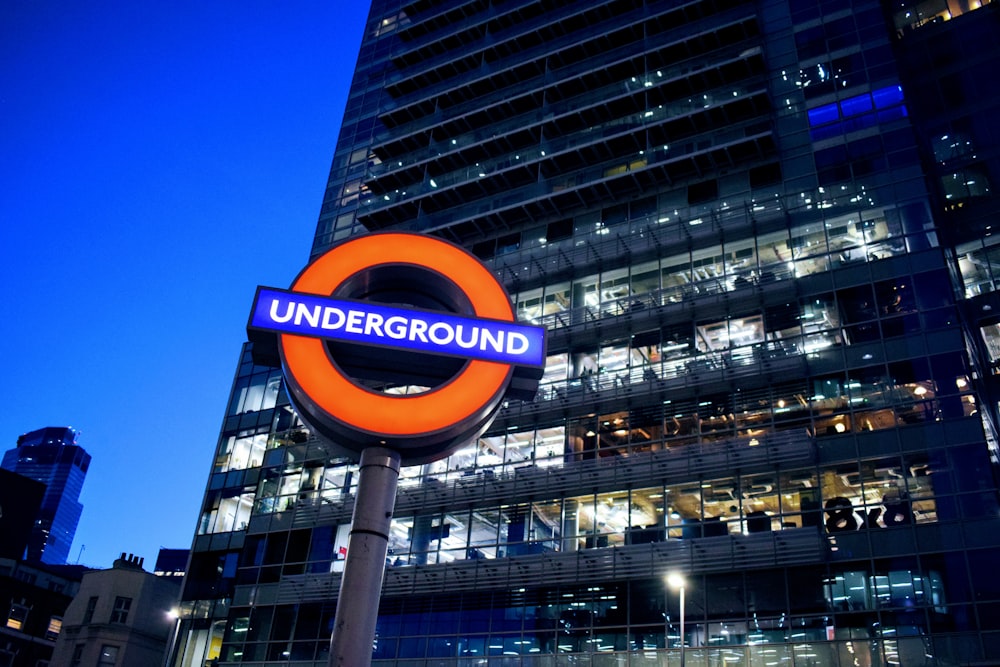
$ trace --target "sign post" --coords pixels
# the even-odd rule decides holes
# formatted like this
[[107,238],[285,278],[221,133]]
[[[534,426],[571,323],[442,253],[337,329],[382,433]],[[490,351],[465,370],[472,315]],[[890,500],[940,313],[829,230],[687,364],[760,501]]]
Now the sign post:
[[358,488],[344,569],[334,622],[329,665],[339,667],[370,664],[377,619],[378,600],[380,596],[388,545],[388,538],[400,466],[400,455],[395,451],[378,447],[369,447],[362,451],[360,462]]
[[[286,389],[297,414],[309,428],[343,454],[360,461],[358,489],[331,641],[330,667],[365,667],[370,665],[391,520],[400,466],[424,463],[442,458],[484,433],[507,398],[532,399],[545,363],[545,329],[517,323],[508,293],[483,263],[460,247],[434,237],[394,232],[361,235],[336,245],[305,268],[288,290],[259,287],[247,328],[256,363],[282,366]],[[422,387],[423,391],[403,394],[385,393],[379,388]]]

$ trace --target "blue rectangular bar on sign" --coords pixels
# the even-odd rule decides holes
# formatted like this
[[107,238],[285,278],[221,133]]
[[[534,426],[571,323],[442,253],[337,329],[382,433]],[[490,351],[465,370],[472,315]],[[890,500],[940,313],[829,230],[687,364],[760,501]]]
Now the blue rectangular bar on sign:
[[370,302],[336,299],[331,297],[260,287],[257,293],[250,322],[251,327],[263,330],[407,350],[505,363],[522,366],[545,367],[545,328],[495,320],[474,318],[436,311],[419,310]]

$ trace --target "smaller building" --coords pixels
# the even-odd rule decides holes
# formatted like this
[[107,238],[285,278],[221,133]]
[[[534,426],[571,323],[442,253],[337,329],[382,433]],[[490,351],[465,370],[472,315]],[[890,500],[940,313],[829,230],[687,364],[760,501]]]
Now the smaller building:
[[179,582],[183,577],[185,573],[190,553],[190,549],[173,549],[160,547],[153,573],[157,576],[170,578],[175,576]]
[[0,558],[19,560],[23,558],[28,544],[30,540],[47,486],[43,483],[0,467]]
[[79,591],[67,609],[63,619],[63,630],[56,643],[51,662],[55,665],[105,665],[109,667],[147,667],[161,664],[174,623],[173,611],[179,595],[179,578],[157,576],[143,570],[143,559],[123,552],[110,569],[90,572],[83,577]]
[[[85,567],[64,565],[60,566],[24,562],[17,559],[0,557],[0,667],[36,667],[49,661],[62,625],[64,613],[78,589]],[[0,533],[0,543],[5,537]]]

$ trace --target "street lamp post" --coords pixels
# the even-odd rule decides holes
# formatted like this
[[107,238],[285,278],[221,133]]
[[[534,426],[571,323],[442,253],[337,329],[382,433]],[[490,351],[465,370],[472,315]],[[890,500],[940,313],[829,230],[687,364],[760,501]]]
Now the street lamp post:
[[680,573],[674,572],[667,575],[667,584],[672,588],[678,589],[679,593],[680,619],[680,640],[681,646],[680,651],[680,667],[685,667],[685,594],[686,580]]

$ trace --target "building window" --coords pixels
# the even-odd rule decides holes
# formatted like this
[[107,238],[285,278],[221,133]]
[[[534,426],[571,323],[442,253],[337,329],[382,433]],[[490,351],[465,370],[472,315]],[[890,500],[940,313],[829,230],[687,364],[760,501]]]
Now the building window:
[[29,572],[22,570],[18,570],[20,571],[15,572],[15,578],[28,584],[34,586],[37,580],[37,574]]
[[13,603],[10,608],[6,623],[6,627],[18,631],[23,630],[26,619],[30,608],[22,604]]
[[114,607],[110,620],[113,623],[126,623],[129,610],[131,605],[132,599],[127,597],[118,596],[115,600]]
[[85,625],[91,623],[93,616],[98,600],[98,596],[93,596],[88,599],[86,608],[84,614],[82,623]]
[[46,640],[55,641],[61,631],[63,619],[58,616],[52,616],[46,631]]
[[84,644],[78,644],[74,646],[73,653],[71,658],[70,667],[78,667],[81,665],[84,648]]
[[[114,667],[117,663],[119,647],[111,645],[103,645],[101,651],[98,662],[98,667]],[[120,599],[124,599],[128,600],[128,598],[117,598]]]
[[940,179],[945,196],[949,203],[963,201],[970,198],[988,196],[990,191],[989,182],[984,168],[979,165],[968,165],[944,176]]

